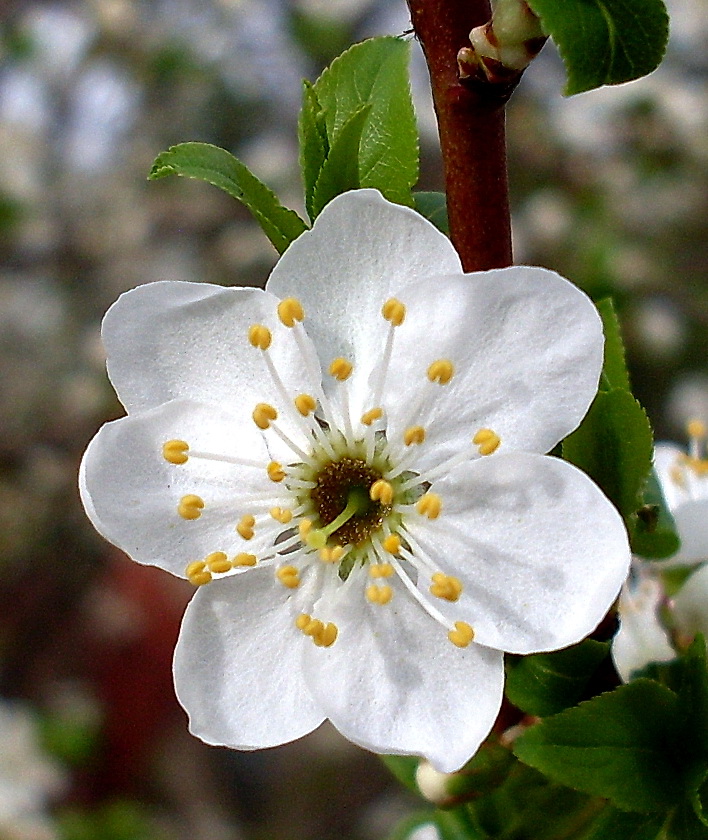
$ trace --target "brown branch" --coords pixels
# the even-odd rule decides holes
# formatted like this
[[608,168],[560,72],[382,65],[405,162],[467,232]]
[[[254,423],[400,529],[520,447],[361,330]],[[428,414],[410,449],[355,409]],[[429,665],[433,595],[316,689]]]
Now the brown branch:
[[486,23],[492,17],[487,0],[408,0],[413,27],[424,51],[429,68],[441,142],[451,238],[467,271],[491,269],[511,265],[512,257],[505,141],[504,105],[510,92],[507,87],[480,82],[459,83],[457,53],[462,47],[469,46],[469,33],[472,27]]

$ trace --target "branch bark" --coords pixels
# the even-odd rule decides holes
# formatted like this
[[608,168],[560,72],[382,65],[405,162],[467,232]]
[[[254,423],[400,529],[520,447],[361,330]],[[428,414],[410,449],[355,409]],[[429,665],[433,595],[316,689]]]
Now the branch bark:
[[504,107],[509,91],[498,85],[472,81],[463,85],[458,77],[457,54],[462,47],[469,46],[469,30],[487,22],[492,15],[487,0],[408,0],[413,27],[424,51],[429,68],[442,152],[451,238],[467,271],[505,267],[512,263],[511,233],[506,156]]

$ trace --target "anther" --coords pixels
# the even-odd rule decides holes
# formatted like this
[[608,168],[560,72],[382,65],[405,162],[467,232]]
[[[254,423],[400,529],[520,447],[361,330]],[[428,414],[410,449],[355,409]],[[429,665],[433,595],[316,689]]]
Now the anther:
[[297,588],[300,584],[298,569],[291,565],[280,567],[276,572],[276,576],[280,583],[286,587],[292,589]]
[[188,565],[185,570],[185,576],[189,579],[191,579],[193,575],[202,573],[205,569],[206,565],[204,561],[198,560],[199,561],[194,561],[189,564]]
[[331,622],[325,625],[316,638],[313,639],[318,646],[327,647],[331,646],[336,640],[338,636],[338,628],[335,624]]
[[264,351],[268,349],[272,340],[272,334],[269,328],[261,324],[254,324],[249,328],[248,335],[248,339],[252,346],[261,350]]
[[319,559],[326,563],[335,563],[340,561],[344,554],[344,546],[336,545],[331,547],[327,546],[324,547],[319,550]]
[[370,409],[361,416],[361,423],[364,425],[369,426],[379,419],[383,416],[383,410],[379,407]]
[[430,592],[436,597],[452,602],[456,602],[459,598],[462,592],[462,583],[455,577],[449,576],[441,572],[433,574],[432,579],[433,583],[430,587]]
[[420,444],[424,442],[426,435],[425,429],[419,425],[415,425],[407,428],[404,432],[404,443],[406,446],[410,446],[414,444]]
[[186,463],[188,459],[187,453],[189,449],[189,445],[185,441],[179,440],[169,440],[163,446],[162,453],[165,460],[172,464],[179,465]]
[[350,376],[353,369],[353,364],[343,358],[339,357],[332,361],[329,368],[330,375],[340,381],[345,381]]
[[293,515],[291,510],[278,507],[272,507],[269,512],[271,517],[282,524],[288,524],[292,519]]
[[255,517],[250,514],[246,514],[241,519],[236,527],[236,530],[243,539],[248,540],[252,539],[254,535]]
[[308,614],[302,613],[298,615],[295,621],[295,625],[299,630],[304,631],[305,627],[307,627],[311,621],[311,616]]
[[370,577],[375,579],[391,577],[394,573],[394,567],[389,563],[377,563],[369,566],[368,570]]
[[386,507],[392,503],[394,493],[392,485],[384,479],[379,479],[371,485],[369,492],[369,496],[372,501],[377,501]]
[[317,619],[313,619],[310,615],[303,613],[296,618],[295,623],[296,627],[304,634],[311,637],[313,641],[317,646],[328,647],[334,643],[338,635],[338,629],[336,625],[332,623],[325,624],[321,621]]
[[501,442],[500,438],[493,430],[486,428],[482,428],[473,436],[473,443],[478,446],[480,454],[484,456],[489,455],[497,450]]
[[401,538],[396,534],[391,534],[382,541],[382,546],[386,552],[396,555],[400,552],[401,546]]
[[385,320],[389,321],[394,327],[400,326],[404,321],[406,314],[406,307],[402,302],[395,298],[390,298],[383,304],[381,312]]
[[200,517],[205,504],[202,498],[193,494],[188,494],[181,498],[177,508],[178,514],[186,520],[195,520]]
[[298,525],[298,530],[300,538],[304,541],[312,528],[312,521],[307,518],[303,518]]
[[304,311],[300,301],[295,298],[291,297],[282,300],[278,305],[277,310],[278,316],[283,325],[290,328],[294,327],[295,323],[304,321]]
[[705,424],[701,421],[697,419],[693,419],[688,422],[686,429],[687,435],[692,438],[701,440],[707,436],[707,432]]
[[278,416],[278,412],[271,404],[264,403],[257,404],[252,413],[252,418],[259,429],[264,430],[268,429],[272,421],[276,420]]
[[210,554],[205,558],[204,562],[211,573],[224,573],[232,569],[232,563],[228,559],[226,553],[217,551]]
[[458,621],[454,624],[455,629],[448,632],[448,638],[452,643],[458,647],[463,648],[467,647],[474,640],[474,629],[467,623],[462,621]]
[[447,384],[451,379],[454,373],[454,367],[452,362],[448,359],[440,359],[433,362],[428,368],[427,375],[431,382],[436,382],[442,385]]
[[246,566],[251,567],[257,565],[257,559],[255,555],[247,553],[238,553],[234,558],[232,562],[232,566]]
[[294,398],[294,402],[295,406],[298,411],[303,417],[307,417],[315,411],[317,405],[315,400],[310,394],[303,393]]
[[372,603],[384,605],[390,602],[393,596],[393,588],[389,585],[382,585],[372,584],[366,588],[366,598]]
[[194,561],[187,566],[185,573],[189,582],[196,586],[201,586],[207,584],[212,580],[212,576],[210,572],[206,570],[206,563],[203,561]]
[[416,508],[419,513],[432,520],[437,518],[440,514],[442,507],[442,498],[437,494],[432,492],[428,492],[421,497],[416,504]]
[[278,483],[284,480],[286,474],[281,464],[275,461],[271,461],[266,468],[268,476],[272,482]]

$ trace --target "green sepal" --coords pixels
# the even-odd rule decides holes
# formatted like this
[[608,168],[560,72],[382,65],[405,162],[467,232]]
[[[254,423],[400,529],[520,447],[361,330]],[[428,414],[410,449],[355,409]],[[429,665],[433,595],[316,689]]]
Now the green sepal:
[[684,799],[685,780],[680,763],[680,708],[678,695],[653,680],[639,679],[544,720],[527,731],[515,742],[514,751],[518,758],[555,780],[592,795],[605,797],[622,810],[649,813],[668,810]]
[[608,85],[618,84],[639,78],[653,71],[662,60],[668,39],[669,19],[663,0],[528,0],[528,4],[541,21],[544,31],[552,37],[558,48],[566,70],[567,80],[564,93],[570,95]]
[[523,656],[506,655],[505,659],[506,673],[505,693],[511,703],[527,714],[543,717],[557,713],[576,704],[581,698],[590,681],[609,651],[609,644],[588,639],[580,643],[560,651]]
[[245,165],[226,150],[206,143],[190,142],[171,147],[156,158],[148,176],[148,180],[156,180],[173,174],[204,181],[220,188],[244,204],[250,211],[278,252],[282,254],[292,242],[308,228],[305,222],[293,211],[281,205],[274,193],[249,170]]
[[420,793],[416,781],[416,772],[420,759],[409,756],[387,755],[383,754],[378,756],[383,763],[397,780],[410,790],[418,794]]
[[637,511],[634,531],[632,535],[632,550],[637,555],[655,560],[671,557],[680,549],[680,539],[677,533],[674,519],[668,507],[654,468],[651,469],[645,485],[643,495],[643,503]]
[[449,236],[449,227],[445,194],[441,192],[428,192],[423,191],[413,193],[414,206],[417,212],[434,224],[440,231]]

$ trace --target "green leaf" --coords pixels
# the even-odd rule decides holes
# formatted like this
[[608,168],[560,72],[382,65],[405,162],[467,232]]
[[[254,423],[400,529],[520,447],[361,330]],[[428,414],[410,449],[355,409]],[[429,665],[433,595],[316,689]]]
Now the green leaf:
[[332,141],[328,155],[318,175],[311,200],[312,218],[316,217],[333,198],[342,193],[363,186],[360,182],[360,173],[358,159],[363,130],[370,111],[368,104],[352,114]]
[[605,339],[603,372],[605,381],[609,387],[602,389],[607,390],[616,389],[631,390],[619,320],[611,298],[605,298],[596,304],[602,319]]
[[675,749],[680,711],[676,693],[652,680],[638,679],[611,692],[601,695],[547,719],[530,729],[515,742],[514,751],[518,758],[555,780],[587,793],[607,798],[620,809],[649,813],[668,809],[682,799],[685,791],[684,782]]
[[693,774],[698,781],[696,787],[702,782],[708,770],[708,672],[706,660],[706,646],[704,637],[699,633],[681,660],[682,670],[682,680],[677,694],[685,717],[684,730],[685,754],[694,758],[700,763],[700,770]]
[[576,704],[581,697],[588,683],[609,650],[609,644],[588,639],[576,645],[560,651],[517,657],[506,656],[506,695],[510,702],[527,714],[543,717],[554,714]]
[[632,538],[632,548],[635,554],[656,560],[673,556],[680,549],[680,540],[677,534],[674,519],[667,505],[654,468],[651,469],[645,485],[642,506],[637,510],[636,525]]
[[411,189],[418,179],[418,138],[408,76],[410,44],[398,38],[382,36],[356,44],[332,62],[315,83],[314,90],[325,117],[327,135],[331,150],[335,146],[338,136],[362,108],[369,106],[368,118],[365,123],[358,154],[358,179],[361,186],[379,189],[385,197],[394,202],[412,206]]
[[415,793],[419,794],[419,790],[416,781],[416,773],[419,762],[418,758],[408,756],[386,755],[380,755],[379,757],[383,763],[399,782]]
[[414,206],[417,211],[432,223],[442,232],[449,236],[449,228],[445,194],[440,192],[417,192],[413,194]]
[[544,29],[555,41],[565,65],[567,77],[565,94],[570,95],[607,85],[618,84],[644,76],[656,68],[662,60],[668,38],[668,17],[663,0],[528,0],[528,4],[541,21]]
[[663,832],[665,823],[667,819],[665,814],[643,814],[620,811],[609,806],[592,827],[592,831],[582,839],[585,840],[663,840],[666,836]]
[[313,86],[309,81],[303,81],[303,102],[299,117],[298,126],[300,165],[305,194],[305,206],[310,218],[314,219],[315,215],[312,204],[315,186],[319,175],[329,153],[329,141],[327,135],[325,117]]
[[154,180],[173,174],[201,180],[220,188],[247,206],[278,252],[282,254],[294,239],[307,229],[306,224],[295,212],[282,206],[273,192],[264,184],[240,161],[224,149],[205,143],[190,142],[177,145],[160,154],[154,161],[148,179]]
[[582,469],[596,482],[620,511],[630,532],[634,529],[636,512],[642,503],[641,494],[652,464],[653,438],[649,422],[643,409],[629,391],[615,389],[610,391],[598,393],[581,426],[563,442],[562,452],[564,458]]

